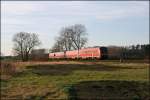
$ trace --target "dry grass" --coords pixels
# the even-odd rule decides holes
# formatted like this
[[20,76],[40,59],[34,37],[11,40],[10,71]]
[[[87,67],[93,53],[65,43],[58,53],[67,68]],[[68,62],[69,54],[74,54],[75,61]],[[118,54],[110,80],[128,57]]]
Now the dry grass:
[[[2,92],[2,99],[8,99],[12,98],[17,99],[27,99],[31,100],[52,99],[52,100],[59,99],[67,99],[85,97],[89,97],[85,99],[87,99],[94,98],[92,97],[98,96],[102,97],[106,96],[111,97],[115,95],[119,97],[122,96],[136,99],[143,98],[147,98],[148,94],[148,89],[147,91],[148,86],[147,83],[149,78],[148,75],[149,75],[148,70],[149,65],[145,63],[124,63],[114,62],[108,61],[110,62],[98,61],[94,62],[84,61],[52,61],[50,62],[12,62],[12,66],[14,64],[16,73],[8,80],[2,80],[1,90]],[[109,88],[113,88],[112,94],[109,94]],[[105,92],[100,91],[99,92],[100,88],[106,90]],[[128,88],[126,89],[122,88],[122,86]],[[116,92],[117,89],[121,91]],[[139,84],[142,82],[144,84]],[[131,87],[129,86],[133,86],[133,88]],[[136,91],[131,91],[134,90]],[[93,91],[95,92],[90,92]],[[125,94],[123,93],[126,92]]]

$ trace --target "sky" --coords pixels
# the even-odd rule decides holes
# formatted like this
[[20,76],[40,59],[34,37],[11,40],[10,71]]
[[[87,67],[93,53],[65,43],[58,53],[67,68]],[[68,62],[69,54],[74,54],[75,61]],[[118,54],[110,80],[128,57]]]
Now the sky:
[[70,25],[78,24],[82,24],[86,27],[88,35],[88,42],[86,46],[108,46],[112,45],[121,46],[126,46],[136,44],[149,44],[149,1],[20,1],[22,2],[16,1],[1,1],[1,52],[5,55],[12,55],[12,51],[13,45],[12,39],[14,35],[19,32],[26,32],[37,33],[42,43],[38,48],[44,48],[48,49],[52,47],[55,41],[55,38],[59,33],[62,27],[66,27]]

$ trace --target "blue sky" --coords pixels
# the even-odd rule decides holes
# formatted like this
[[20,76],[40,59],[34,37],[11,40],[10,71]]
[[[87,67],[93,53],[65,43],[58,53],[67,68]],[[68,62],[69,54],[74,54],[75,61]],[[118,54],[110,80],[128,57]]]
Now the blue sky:
[[1,4],[1,50],[3,54],[8,55],[12,55],[12,49],[13,45],[12,40],[13,35],[17,33],[22,31],[27,32],[33,32],[38,34],[42,44],[39,48],[46,48],[48,49],[52,47],[55,40],[55,38],[58,34],[61,28],[67,26],[75,24],[84,24],[87,29],[88,37],[88,41],[87,46],[107,46],[111,45],[124,46],[135,44],[145,44],[149,43],[149,2],[147,1],[104,1],[56,1],[20,1],[22,2],[14,1],[2,1]]

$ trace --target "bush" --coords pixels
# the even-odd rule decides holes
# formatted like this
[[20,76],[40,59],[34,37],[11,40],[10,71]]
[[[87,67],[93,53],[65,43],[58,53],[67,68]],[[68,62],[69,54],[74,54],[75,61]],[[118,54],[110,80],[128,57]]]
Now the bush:
[[15,74],[16,70],[15,71],[16,67],[11,63],[5,62],[1,62],[0,71],[1,71],[1,75],[11,75]]

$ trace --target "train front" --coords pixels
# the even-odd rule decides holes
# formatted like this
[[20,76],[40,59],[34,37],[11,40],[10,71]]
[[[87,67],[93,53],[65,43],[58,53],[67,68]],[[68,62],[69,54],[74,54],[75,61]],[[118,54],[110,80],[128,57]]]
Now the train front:
[[107,59],[108,57],[108,49],[105,47],[100,47],[100,59]]

